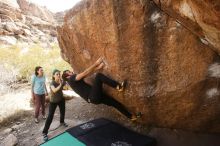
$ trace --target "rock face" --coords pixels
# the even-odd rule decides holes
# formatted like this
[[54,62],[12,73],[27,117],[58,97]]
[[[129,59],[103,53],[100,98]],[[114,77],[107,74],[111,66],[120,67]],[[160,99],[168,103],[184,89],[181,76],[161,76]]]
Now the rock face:
[[1,22],[3,21],[4,23],[4,20],[8,20],[10,21],[20,19],[22,19],[21,11],[19,9],[19,5],[18,5],[16,0],[9,0],[3,1],[5,0],[0,0],[0,14]]
[[[105,88],[108,93],[121,102],[132,112],[142,111],[143,115],[142,122],[148,125],[153,125],[161,127],[179,128],[194,131],[220,132],[220,103],[219,98],[220,94],[218,81],[220,76],[220,72],[219,57],[215,51],[219,51],[219,19],[217,11],[219,10],[216,5],[215,9],[211,9],[215,1],[211,2],[204,0],[204,3],[193,1],[182,0],[189,5],[183,5],[182,11],[179,2],[170,1],[159,3],[159,1],[142,1],[136,0],[130,1],[122,0],[118,1],[102,0],[84,0],[66,13],[63,26],[58,28],[58,39],[64,59],[68,61],[76,72],[80,72],[93,63],[99,56],[103,56],[106,62],[106,66],[103,71],[107,75],[117,80],[128,79],[128,85],[124,93],[119,93],[107,87]],[[167,11],[162,11],[164,5],[164,9],[171,5],[174,7],[168,16]],[[195,8],[193,14],[186,13],[191,5]],[[207,17],[208,13],[212,13],[211,17]],[[185,25],[185,19],[190,22]],[[195,12],[199,17],[194,16]],[[202,19],[206,16],[207,19]]]
[[8,5],[10,7],[15,8],[19,8],[19,6],[17,2],[17,0],[0,0],[2,6],[2,4],[4,4]]
[[16,138],[13,134],[9,134],[3,141],[3,146],[15,146],[18,142],[17,136]]
[[174,17],[178,20],[186,27],[191,30],[191,31],[197,35],[211,47],[220,54],[220,2],[217,0],[211,0],[213,1],[205,0],[172,0],[166,1],[154,0],[157,5],[168,14],[173,17]]
[[44,7],[39,6],[29,2],[25,0],[0,0],[0,16],[1,20],[0,27],[0,43],[6,45],[14,45],[17,43],[37,43],[41,42],[42,45],[46,47],[50,47],[50,43],[57,43],[56,40],[57,33],[56,32],[56,26],[61,24],[63,13],[56,14],[56,16],[60,19],[57,21],[54,14]]
[[63,23],[64,16],[66,12],[64,10],[63,12],[59,12],[55,13],[54,17],[58,24],[58,25],[62,25]]
[[20,8],[24,14],[29,15],[31,15],[42,19],[43,20],[47,21],[48,22],[55,22],[54,18],[53,13],[48,10],[47,8],[38,6],[35,4],[29,2],[25,0],[17,0],[18,4],[19,4]]

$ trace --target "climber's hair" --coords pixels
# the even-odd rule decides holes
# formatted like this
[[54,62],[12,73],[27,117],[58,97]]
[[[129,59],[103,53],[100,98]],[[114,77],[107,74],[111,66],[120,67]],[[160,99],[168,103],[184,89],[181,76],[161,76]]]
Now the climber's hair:
[[66,73],[70,70],[64,70],[62,75],[62,79],[65,81],[67,81],[67,77],[70,76]]

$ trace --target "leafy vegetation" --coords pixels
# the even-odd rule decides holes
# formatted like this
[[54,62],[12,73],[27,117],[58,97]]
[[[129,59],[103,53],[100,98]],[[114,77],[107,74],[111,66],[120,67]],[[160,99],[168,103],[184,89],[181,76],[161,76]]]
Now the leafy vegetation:
[[69,64],[62,59],[60,54],[60,50],[57,44],[52,44],[50,49],[46,48],[47,49],[43,48],[39,45],[34,45],[25,47],[21,47],[18,45],[11,46],[6,48],[0,48],[0,80],[3,81],[13,82],[13,81],[21,79],[25,79],[30,80],[31,75],[34,73],[34,70],[36,66],[42,66],[44,69],[45,75],[50,78],[51,78],[51,74],[53,69],[57,69],[62,70],[71,68]]

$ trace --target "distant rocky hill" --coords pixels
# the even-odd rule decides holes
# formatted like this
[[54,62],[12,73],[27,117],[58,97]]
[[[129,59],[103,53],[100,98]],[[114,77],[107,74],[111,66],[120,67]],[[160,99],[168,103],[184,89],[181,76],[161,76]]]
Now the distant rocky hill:
[[45,7],[39,6],[28,1],[24,0],[0,0],[0,44],[3,45],[14,45],[18,43],[25,43],[29,44],[34,43],[38,43],[43,44],[43,47],[49,47],[51,42],[52,43],[57,43],[56,36],[57,36],[56,27],[58,25],[62,24],[64,13],[65,12],[60,12],[55,14],[51,12]]

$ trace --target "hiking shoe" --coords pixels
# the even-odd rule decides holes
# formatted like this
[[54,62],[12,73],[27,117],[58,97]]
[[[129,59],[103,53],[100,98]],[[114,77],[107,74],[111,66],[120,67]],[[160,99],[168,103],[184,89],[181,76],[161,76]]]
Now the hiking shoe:
[[48,141],[48,137],[47,134],[43,133],[43,138],[44,142]]
[[124,81],[117,86],[116,89],[120,92],[124,91],[124,90],[126,86],[126,82],[127,84],[126,80]]
[[137,121],[138,119],[142,117],[142,113],[140,112],[136,113],[134,116],[133,114],[130,120],[133,122]]
[[42,119],[46,119],[46,116],[45,115],[41,116],[44,118]]
[[64,122],[65,123],[60,123],[60,126],[68,127],[68,124]]
[[39,122],[38,118],[36,118],[34,119],[35,123],[39,123]]

